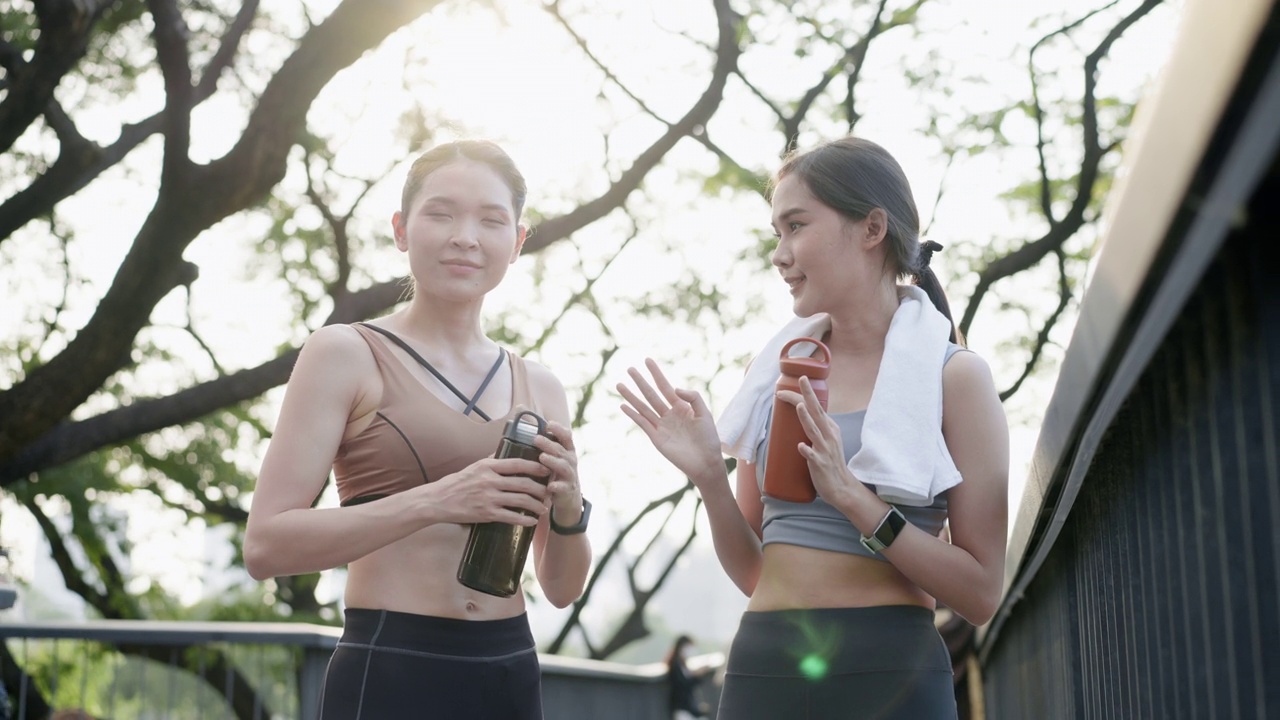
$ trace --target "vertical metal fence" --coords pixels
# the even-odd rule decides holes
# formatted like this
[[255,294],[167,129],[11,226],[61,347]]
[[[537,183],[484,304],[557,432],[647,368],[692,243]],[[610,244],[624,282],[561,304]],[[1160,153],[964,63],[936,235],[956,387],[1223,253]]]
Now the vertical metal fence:
[[983,665],[987,718],[1280,718],[1280,260],[1276,198],[1280,198],[1280,168],[1273,168],[1249,211],[1249,222],[1230,236],[1107,431],[1064,526],[1045,561],[1015,606]]

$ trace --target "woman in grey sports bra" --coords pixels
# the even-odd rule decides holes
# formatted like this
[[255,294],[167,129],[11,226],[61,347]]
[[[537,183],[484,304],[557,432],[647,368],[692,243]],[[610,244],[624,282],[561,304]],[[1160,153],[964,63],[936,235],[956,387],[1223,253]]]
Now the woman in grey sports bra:
[[[933,623],[939,601],[977,626],[988,621],[997,608],[1002,587],[1007,518],[1008,429],[986,362],[957,345],[955,326],[939,378],[919,377],[919,383],[940,382],[942,399],[941,438],[962,481],[917,507],[894,507],[849,469],[861,444],[863,423],[899,303],[899,279],[910,278],[949,322],[951,315],[939,282],[927,264],[936,244],[920,242],[918,214],[905,173],[888,152],[870,141],[847,136],[789,156],[774,177],[771,200],[778,245],[771,261],[790,288],[796,317],[828,319],[822,340],[830,350],[829,401],[825,410],[809,385],[780,395],[797,414],[809,441],[800,445],[819,497],[813,503],[791,503],[764,497],[761,485],[769,432],[738,461],[736,491],[731,489],[715,420],[699,393],[674,387],[654,361],[645,363],[650,379],[632,367],[629,384],[619,384],[624,410],[663,455],[694,482],[704,501],[718,558],[731,579],[750,599],[730,650],[718,716],[724,720],[891,718],[929,720],[957,717],[950,656]],[[925,449],[940,428],[923,426],[907,434]]]

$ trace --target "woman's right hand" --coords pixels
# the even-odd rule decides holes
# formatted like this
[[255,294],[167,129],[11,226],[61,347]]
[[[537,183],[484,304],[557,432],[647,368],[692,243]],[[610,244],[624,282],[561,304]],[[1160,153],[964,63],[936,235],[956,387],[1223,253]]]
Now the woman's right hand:
[[624,383],[619,383],[616,388],[626,401],[621,407],[622,411],[644,431],[659,452],[696,484],[712,479],[725,477],[725,467],[714,419],[699,393],[690,390],[674,388],[653,359],[646,359],[646,366],[653,378],[652,386],[636,368],[629,368],[628,373],[638,390],[639,395]]
[[[550,471],[539,462],[514,457],[499,459],[490,457],[475,462],[458,472],[442,478],[439,482],[423,486],[436,494],[433,505],[441,511],[440,521],[462,524],[496,522],[527,526],[535,525],[548,508],[550,500],[549,490],[545,485],[532,479],[546,477]],[[534,513],[530,517],[518,510]]]

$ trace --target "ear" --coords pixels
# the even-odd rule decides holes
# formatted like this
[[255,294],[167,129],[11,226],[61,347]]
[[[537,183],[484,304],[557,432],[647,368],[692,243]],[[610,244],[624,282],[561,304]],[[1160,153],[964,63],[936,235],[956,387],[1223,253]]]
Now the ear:
[[518,258],[527,237],[527,228],[523,225],[517,225],[517,239],[510,258],[509,263],[514,264]]
[[404,223],[405,219],[401,211],[396,210],[392,216],[391,221],[393,228],[393,234],[396,246],[400,251],[404,252],[408,249]]
[[881,244],[887,236],[888,217],[886,211],[882,208],[873,208],[862,222],[865,229],[865,235],[863,239],[864,249],[871,249]]

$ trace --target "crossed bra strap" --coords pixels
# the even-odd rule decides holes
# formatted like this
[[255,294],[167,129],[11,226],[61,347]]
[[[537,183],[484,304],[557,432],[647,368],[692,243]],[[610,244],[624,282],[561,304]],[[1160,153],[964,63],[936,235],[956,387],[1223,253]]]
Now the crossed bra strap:
[[450,391],[458,398],[466,404],[462,414],[467,415],[473,411],[483,420],[487,422],[491,420],[489,416],[476,406],[482,394],[495,376],[502,365],[506,352],[500,348],[498,357],[485,378],[478,388],[473,396],[469,398],[446,378],[406,342],[398,336],[383,328],[362,321],[361,325],[382,334],[402,349],[427,370]]

